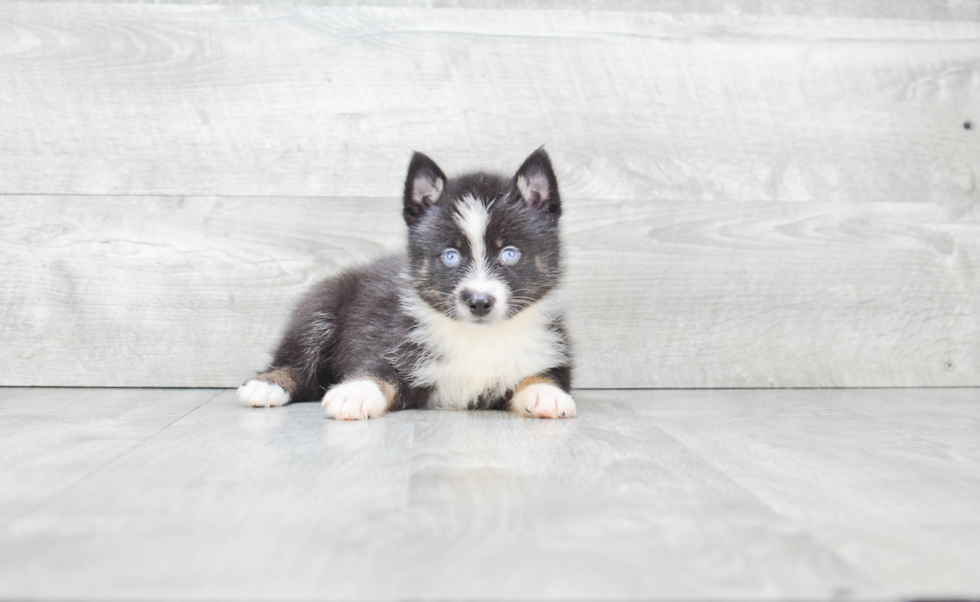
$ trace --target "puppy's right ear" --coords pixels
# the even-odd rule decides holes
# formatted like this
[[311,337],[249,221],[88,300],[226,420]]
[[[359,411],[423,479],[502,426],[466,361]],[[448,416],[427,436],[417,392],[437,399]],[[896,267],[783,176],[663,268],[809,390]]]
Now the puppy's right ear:
[[411,226],[438,200],[445,186],[446,177],[439,167],[428,156],[415,151],[409,166],[405,185],[403,202],[404,204],[403,215],[406,223]]

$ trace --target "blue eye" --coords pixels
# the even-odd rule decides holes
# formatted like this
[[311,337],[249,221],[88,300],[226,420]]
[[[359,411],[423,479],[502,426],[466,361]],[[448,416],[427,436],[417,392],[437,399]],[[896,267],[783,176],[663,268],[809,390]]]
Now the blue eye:
[[503,263],[508,264],[512,264],[517,262],[521,255],[520,251],[514,247],[505,247],[501,252],[500,256]]
[[456,250],[452,249],[447,249],[442,253],[441,258],[443,262],[446,266],[454,266],[459,263],[460,258],[459,254]]

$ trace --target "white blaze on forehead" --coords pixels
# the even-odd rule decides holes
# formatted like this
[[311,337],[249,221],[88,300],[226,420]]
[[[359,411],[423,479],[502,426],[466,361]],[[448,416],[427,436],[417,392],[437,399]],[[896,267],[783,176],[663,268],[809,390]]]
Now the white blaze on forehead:
[[474,262],[474,276],[478,277],[485,270],[486,262],[485,235],[489,219],[489,214],[487,208],[483,203],[471,196],[463,197],[457,207],[456,222],[468,240]]
[[493,263],[487,255],[485,237],[489,219],[489,207],[474,197],[467,195],[458,203],[455,218],[458,225],[468,240],[473,259],[473,263],[466,276],[456,287],[453,293],[458,314],[465,317],[469,317],[470,311],[461,296],[464,290],[472,294],[480,293],[490,295],[493,299],[493,308],[487,317],[493,320],[504,319],[508,312],[509,292],[508,287],[492,273],[491,267]]

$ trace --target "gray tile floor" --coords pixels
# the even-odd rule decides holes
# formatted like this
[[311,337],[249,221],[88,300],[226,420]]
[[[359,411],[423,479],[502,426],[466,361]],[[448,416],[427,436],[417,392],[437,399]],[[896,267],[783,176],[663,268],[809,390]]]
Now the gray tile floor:
[[535,421],[497,413],[406,412],[367,422],[326,421],[316,403],[274,409],[239,408],[230,390],[0,389],[0,598],[105,599],[383,600],[388,599],[762,599],[837,600],[980,595],[980,389],[660,391],[578,391],[580,418],[566,421]]

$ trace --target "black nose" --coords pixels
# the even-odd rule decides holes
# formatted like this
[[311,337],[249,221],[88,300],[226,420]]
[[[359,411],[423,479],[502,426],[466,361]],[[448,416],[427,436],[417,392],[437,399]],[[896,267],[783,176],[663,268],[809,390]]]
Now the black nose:
[[478,293],[470,296],[468,301],[468,305],[471,313],[478,317],[484,316],[490,312],[493,306],[494,299],[489,294]]

